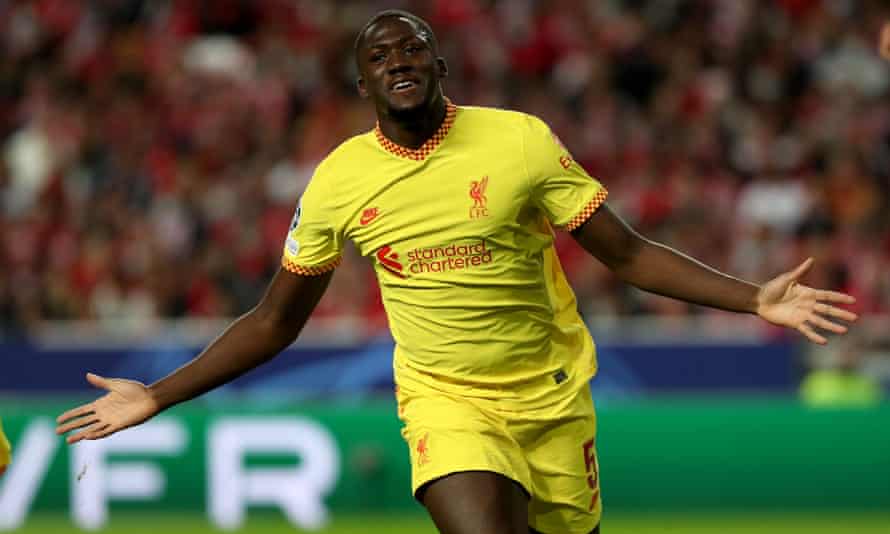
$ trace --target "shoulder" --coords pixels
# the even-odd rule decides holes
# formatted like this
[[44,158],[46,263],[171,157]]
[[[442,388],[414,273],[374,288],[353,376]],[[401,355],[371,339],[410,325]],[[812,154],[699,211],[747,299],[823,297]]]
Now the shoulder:
[[460,107],[461,114],[465,122],[472,124],[485,124],[491,127],[500,129],[507,128],[517,131],[527,131],[531,129],[547,128],[546,124],[536,116],[523,112],[491,107],[465,106]]
[[325,181],[353,174],[367,164],[367,159],[373,154],[374,142],[373,132],[366,132],[347,139],[331,151],[317,166],[313,180]]
[[548,126],[536,116],[523,112],[489,107],[461,106],[457,120],[456,127],[462,138],[470,139],[473,144],[478,144],[480,140],[487,146],[518,147],[534,146],[551,136]]

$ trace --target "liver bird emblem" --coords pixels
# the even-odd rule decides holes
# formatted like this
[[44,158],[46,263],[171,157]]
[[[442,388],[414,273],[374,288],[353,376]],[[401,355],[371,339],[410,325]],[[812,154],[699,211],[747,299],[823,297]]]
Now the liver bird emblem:
[[469,196],[473,199],[474,203],[473,208],[485,208],[487,201],[485,194],[488,182],[488,176],[484,176],[481,180],[471,182]]

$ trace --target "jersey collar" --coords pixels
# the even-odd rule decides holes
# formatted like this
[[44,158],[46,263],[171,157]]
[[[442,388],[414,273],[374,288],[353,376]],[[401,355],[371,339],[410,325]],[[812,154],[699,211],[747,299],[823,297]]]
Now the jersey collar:
[[417,161],[422,161],[428,157],[442,142],[450,130],[455,118],[457,111],[457,106],[452,103],[449,99],[445,98],[446,106],[446,116],[439,128],[422,146],[416,149],[407,148],[397,144],[386,137],[381,130],[378,122],[374,129],[374,133],[379,144],[387,151],[397,156],[410,159]]

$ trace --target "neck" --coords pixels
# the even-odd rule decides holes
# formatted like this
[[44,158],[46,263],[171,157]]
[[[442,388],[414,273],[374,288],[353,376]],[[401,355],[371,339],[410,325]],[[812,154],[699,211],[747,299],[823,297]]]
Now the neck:
[[446,116],[447,107],[444,96],[440,93],[425,106],[403,114],[390,112],[378,113],[378,123],[380,129],[389,140],[403,147],[414,149],[420,148],[440,127]]

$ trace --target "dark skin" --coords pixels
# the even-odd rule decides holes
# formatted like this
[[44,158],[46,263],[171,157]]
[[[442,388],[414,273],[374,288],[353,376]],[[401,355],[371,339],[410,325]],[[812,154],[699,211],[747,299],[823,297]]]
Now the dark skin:
[[529,533],[528,520],[528,498],[520,486],[502,475],[484,471],[469,471],[452,474],[434,481],[423,488],[421,499],[440,533],[447,534],[477,533],[482,534],[525,534]]
[[66,441],[70,444],[83,440],[99,439],[145,421],[170,407],[198,396],[226,383],[273,358],[295,340],[329,284],[332,273],[315,276],[296,275],[282,269],[274,276],[264,297],[257,306],[234,322],[228,329],[193,360],[162,379],[148,386],[132,380],[109,379],[88,373],[87,380],[95,386],[110,392],[95,401],[66,412],[58,417],[57,433],[62,434],[80,428],[77,433],[68,436]]
[[[193,398],[226,383],[269,360],[294,341],[329,284],[331,274],[303,276],[279,270],[258,306],[236,321],[192,361],[150,386],[132,380],[108,379],[88,374],[88,382],[109,392],[97,400],[72,409],[58,417],[58,434],[75,431],[66,438],[68,443],[101,438],[143,422],[170,407]],[[590,253],[628,283],[651,292],[725,310],[756,314],[775,324],[796,329],[816,344],[827,342],[817,329],[843,334],[847,328],[833,320],[852,321],[857,316],[834,305],[853,303],[852,296],[812,289],[797,283],[813,262],[809,260],[761,286],[725,275],[665,246],[641,237],[604,204],[572,236]],[[369,27],[356,54],[361,77],[358,81],[359,94],[373,102],[382,131],[390,140],[409,148],[419,148],[438,129],[445,117],[446,105],[440,82],[448,74],[444,60],[438,56],[432,39],[416,23],[401,17],[386,17]],[[419,496],[443,534],[527,534],[528,495],[513,481],[493,472],[455,472],[427,485]]]
[[834,305],[855,303],[855,298],[842,293],[813,289],[798,282],[812,266],[814,260],[808,259],[792,271],[784,273],[761,285],[746,282],[720,272],[662,244],[646,239],[631,228],[604,203],[579,229],[571,234],[581,246],[604,264],[624,281],[646,291],[692,303],[729,311],[756,314],[771,323],[797,330],[815,344],[824,344],[828,341],[818,330],[841,334],[846,333],[847,327],[836,320],[850,322],[857,319],[857,315]]
[[[446,116],[446,104],[440,83],[447,75],[447,66],[444,59],[439,56],[431,37],[419,26],[409,19],[392,17],[384,19],[367,29],[357,53],[357,58],[360,74],[357,84],[358,92],[363,98],[371,100],[375,108],[380,128],[387,138],[402,146],[417,149],[436,132]],[[405,90],[393,91],[393,86],[400,81],[410,82],[411,86]]]

